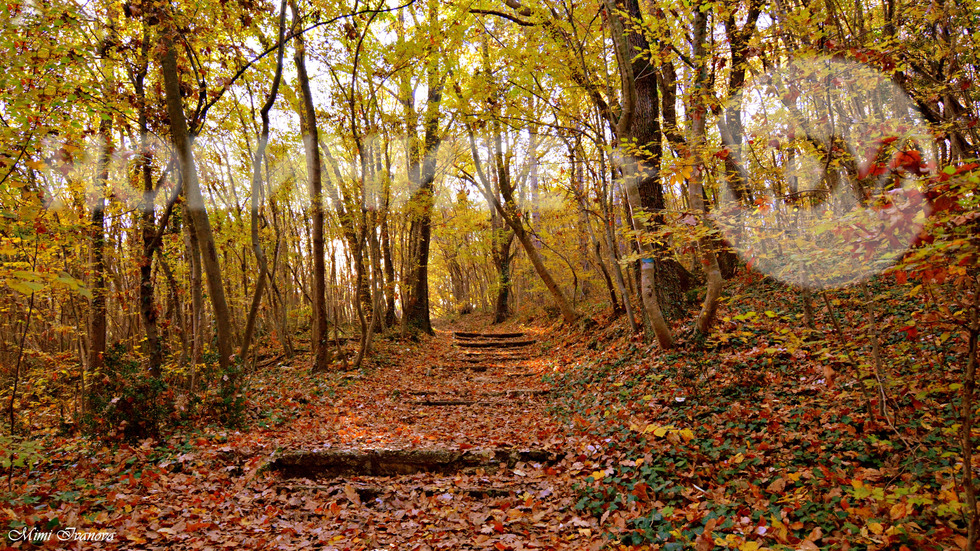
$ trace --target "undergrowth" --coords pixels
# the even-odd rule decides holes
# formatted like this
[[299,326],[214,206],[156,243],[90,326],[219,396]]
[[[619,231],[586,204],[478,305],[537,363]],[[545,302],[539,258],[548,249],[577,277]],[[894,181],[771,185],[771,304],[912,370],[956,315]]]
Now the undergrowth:
[[[646,350],[638,340],[607,330],[601,335],[568,333],[565,344],[606,351],[602,356],[583,359],[554,377],[559,397],[553,411],[604,449],[591,475],[578,485],[577,509],[600,518],[610,540],[622,548],[685,549],[887,549],[926,550],[955,548],[963,544],[966,524],[959,486],[960,465],[957,451],[959,366],[964,364],[961,344],[943,325],[923,325],[929,310],[900,290],[887,292],[882,281],[873,282],[878,322],[885,372],[879,381],[873,374],[865,289],[837,292],[827,300],[842,321],[845,335],[835,335],[826,307],[819,313],[815,329],[805,328],[799,295],[768,280],[752,282],[743,277],[722,309],[716,331],[703,343],[688,342],[667,353]],[[880,396],[885,396],[885,416],[880,415]]]

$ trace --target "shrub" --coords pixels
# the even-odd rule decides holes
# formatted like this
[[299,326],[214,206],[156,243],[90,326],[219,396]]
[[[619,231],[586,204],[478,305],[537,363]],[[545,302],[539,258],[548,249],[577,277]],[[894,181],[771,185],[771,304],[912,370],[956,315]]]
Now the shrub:
[[88,398],[88,405],[85,422],[92,433],[109,438],[120,437],[129,441],[156,436],[168,411],[169,389],[163,381],[150,375],[149,371],[140,367],[140,362],[131,356],[122,344],[111,345],[104,355],[104,365],[100,373],[96,374]]

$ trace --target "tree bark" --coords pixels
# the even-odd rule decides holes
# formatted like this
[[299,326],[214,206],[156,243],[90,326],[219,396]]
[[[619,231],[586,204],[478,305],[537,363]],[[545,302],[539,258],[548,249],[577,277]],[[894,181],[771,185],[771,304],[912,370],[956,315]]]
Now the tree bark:
[[[705,52],[708,12],[703,9],[696,9],[693,33],[694,60],[697,68],[691,103],[688,115],[692,129],[690,149],[691,159],[695,164],[689,184],[690,208],[707,224],[707,212],[705,207],[702,181],[705,168],[705,164],[703,160],[705,143],[707,109],[703,99],[707,93],[708,81],[708,70]],[[723,280],[714,246],[709,236],[705,235],[699,239],[699,247],[703,259],[707,282],[705,296],[695,324],[696,335],[707,336],[714,321],[722,289]]]
[[[162,35],[161,67],[165,86],[166,105],[170,121],[171,136],[178,156],[185,192],[188,203],[187,207],[201,250],[202,261],[216,323],[219,364],[222,371],[227,371],[231,364],[233,340],[231,329],[231,318],[225,295],[218,255],[200,186],[181,96],[179,76],[173,42],[172,29],[166,29]],[[236,373],[231,372],[223,383],[230,396],[238,396],[239,381]]]
[[[416,150],[411,162],[418,166],[418,170],[410,167],[409,173],[415,190],[409,201],[410,211],[413,215],[409,232],[407,290],[403,312],[403,325],[434,335],[431,325],[429,306],[428,277],[428,267],[431,238],[431,218],[437,155],[441,142],[439,131],[440,107],[446,75],[440,75],[437,62],[430,59],[427,71],[428,93],[424,118],[424,135],[423,150],[420,155]],[[434,18],[430,14],[430,25]]]
[[[322,185],[322,161],[319,149],[319,134],[312,94],[305,62],[305,44],[303,38],[301,35],[294,37],[295,45],[294,60],[300,85],[302,104],[300,111],[301,127],[305,149],[312,207],[313,285],[313,372],[321,372],[327,369],[330,357],[329,337],[326,302],[324,218],[324,201]],[[300,14],[295,1],[291,0],[290,5],[295,20],[300,21]]]
[[392,254],[389,219],[390,215],[389,209],[385,208],[384,216],[381,225],[381,245],[384,268],[385,281],[386,285],[385,292],[385,308],[384,325],[389,328],[394,327],[397,323],[395,294],[396,282]]
[[[99,154],[95,180],[95,199],[92,211],[89,229],[91,237],[92,273],[92,298],[90,314],[90,328],[89,369],[94,372],[102,367],[107,338],[106,297],[107,293],[105,273],[106,269],[105,256],[105,221],[106,193],[108,174],[108,162],[111,133],[111,118],[101,120],[99,131],[103,149]],[[85,401],[83,397],[83,411],[85,411]]]
[[[663,206],[663,196],[659,181],[660,135],[656,101],[650,100],[657,97],[656,79],[643,52],[646,41],[639,30],[630,30],[629,40],[612,0],[604,0],[620,73],[620,83],[623,99],[623,110],[616,127],[620,144],[644,144],[647,148],[643,155],[626,154],[622,165],[630,213],[637,228],[646,227],[639,210],[651,208],[655,214],[659,205]],[[646,317],[661,347],[666,350],[673,346],[671,331],[665,320],[657,292],[657,264],[658,251],[647,241],[638,238],[637,243],[643,257],[640,266],[640,293]],[[631,16],[640,16],[636,0],[627,0],[630,9],[623,10]],[[650,71],[648,75],[641,74],[636,78],[632,60],[636,56],[638,69]],[[654,125],[657,132],[651,131]]]
[[141,55],[141,67],[134,80],[139,107],[138,119],[140,147],[140,157],[139,168],[143,190],[140,220],[143,248],[143,253],[140,264],[140,282],[139,289],[140,313],[146,337],[146,348],[151,377],[160,378],[162,374],[163,350],[157,322],[157,311],[154,299],[154,284],[152,274],[153,259],[157,246],[157,238],[156,216],[154,205],[156,194],[152,178],[152,164],[148,141],[148,124],[146,99],[144,82],[148,69],[149,35],[147,26],[144,22]]
[[503,323],[510,315],[509,301],[511,286],[510,266],[512,258],[511,247],[515,232],[507,230],[501,217],[496,211],[491,211],[492,246],[491,251],[491,260],[498,273],[497,294],[494,304],[493,324]]
[[[100,151],[98,157],[94,185],[94,201],[89,228],[91,239],[92,270],[93,274],[89,332],[90,339],[89,358],[89,369],[93,372],[102,367],[107,340],[106,288],[105,237],[105,218],[106,196],[108,184],[112,126],[112,113],[103,113],[99,126]],[[102,57],[102,70],[111,77],[111,66],[108,61],[108,38],[100,47],[99,53]],[[82,388],[82,410],[86,412],[86,403],[87,389]]]
[[[260,111],[262,127],[257,140],[257,145],[253,160],[250,205],[250,234],[253,252],[259,267],[259,272],[252,301],[247,316],[240,352],[242,360],[246,360],[255,327],[259,306],[268,281],[271,277],[268,268],[268,261],[262,246],[259,233],[259,209],[263,196],[262,175],[262,165],[269,137],[269,114],[277,97],[282,74],[284,50],[285,18],[286,0],[282,0],[280,8],[277,57],[275,73],[270,92]],[[243,252],[243,262],[245,257]]]

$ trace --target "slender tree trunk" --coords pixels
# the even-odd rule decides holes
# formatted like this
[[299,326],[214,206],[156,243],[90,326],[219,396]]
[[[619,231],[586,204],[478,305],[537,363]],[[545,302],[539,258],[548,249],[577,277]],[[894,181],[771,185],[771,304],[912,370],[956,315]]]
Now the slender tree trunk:
[[[707,220],[702,182],[704,170],[703,158],[705,143],[707,109],[703,101],[704,94],[699,92],[709,86],[707,62],[705,58],[705,48],[708,14],[704,9],[698,9],[695,13],[693,34],[694,58],[697,68],[695,83],[695,92],[692,96],[691,107],[688,116],[692,126],[691,147],[691,159],[695,164],[689,184],[689,197],[691,209],[701,217],[704,224]],[[707,336],[714,321],[722,289],[723,281],[714,245],[709,237],[705,236],[699,239],[699,246],[705,266],[707,283],[705,297],[695,325],[696,334]]]
[[139,105],[138,123],[139,127],[140,153],[139,169],[143,189],[140,222],[142,236],[143,252],[140,264],[140,284],[139,288],[140,312],[146,338],[146,350],[149,363],[151,376],[158,378],[162,376],[163,348],[157,322],[157,311],[154,299],[155,292],[152,271],[153,260],[156,249],[156,215],[154,206],[156,194],[152,178],[152,165],[148,139],[149,132],[145,88],[145,79],[149,64],[148,58],[150,45],[148,25],[144,22],[140,56],[141,65],[134,79],[137,98]]
[[[600,172],[603,184],[602,194],[600,194],[601,204],[605,217],[603,221],[603,228],[609,254],[609,259],[617,287],[633,334],[639,334],[641,330],[634,314],[630,290],[624,277],[618,253],[618,244],[614,228],[615,213],[612,207],[614,199],[608,195],[608,191],[606,183],[606,175],[611,174],[607,170],[605,152],[599,152]],[[605,139],[603,130],[603,145],[605,145]]]
[[980,536],[980,511],[973,469],[973,456],[975,443],[973,438],[974,414],[974,404],[977,374],[978,350],[978,340],[980,340],[980,276],[974,275],[972,279],[973,303],[970,309],[969,319],[967,323],[967,349],[968,357],[962,390],[961,409],[960,445],[963,464],[963,482],[966,498],[968,525],[968,542],[966,549],[976,549]]
[[182,368],[191,357],[191,346],[186,322],[177,282],[175,277],[169,264],[165,257],[161,255],[159,258],[159,264],[163,270],[165,276],[168,283],[169,293],[169,302],[167,315],[170,319],[172,324],[176,326],[181,342],[181,357],[178,363]]
[[384,325],[389,328],[394,327],[397,323],[397,319],[395,303],[395,292],[396,284],[390,239],[390,235],[389,222],[390,212],[386,209],[381,227],[381,243],[386,287],[385,292],[385,310]]
[[[317,372],[326,371],[330,362],[329,336],[326,303],[324,228],[324,203],[322,183],[322,161],[319,149],[319,134],[312,94],[305,62],[305,44],[301,35],[293,38],[295,46],[294,60],[300,85],[302,104],[300,109],[301,127],[305,147],[310,194],[312,206],[313,230],[312,242],[313,250],[313,344],[314,350],[312,371]],[[291,0],[290,4],[295,22],[301,20],[296,2]]]
[[[89,229],[91,237],[92,279],[92,298],[89,329],[90,341],[88,368],[93,372],[102,367],[107,340],[107,327],[106,304],[107,299],[105,250],[106,242],[105,213],[109,171],[109,161],[112,145],[112,113],[105,113],[99,127],[100,148],[94,180],[94,200]],[[103,57],[102,70],[108,73],[112,69],[108,62],[107,46],[103,45],[99,54]],[[82,388],[82,411],[86,411],[87,389]]]
[[196,367],[200,362],[203,346],[204,307],[203,284],[203,275],[201,267],[200,249],[197,236],[192,219],[185,202],[182,209],[184,222],[184,233],[185,247],[189,268],[189,287],[191,294],[191,320],[190,324],[191,332],[191,353],[190,358],[191,368],[189,384],[189,391],[193,392],[196,381]]
[[[253,160],[250,205],[250,233],[253,252],[259,267],[259,272],[252,302],[247,315],[240,352],[241,359],[246,361],[253,334],[260,302],[270,275],[266,256],[262,246],[259,234],[259,209],[263,196],[262,175],[262,165],[269,137],[269,114],[276,100],[281,79],[283,64],[286,0],[282,0],[280,8],[276,70],[268,97],[260,112],[262,127],[257,140],[257,145]],[[247,273],[243,264],[243,278]],[[243,263],[246,256],[243,251]]]
[[[415,189],[409,201],[413,215],[409,233],[407,292],[403,309],[403,325],[434,335],[431,325],[429,307],[428,276],[429,253],[431,237],[431,217],[437,156],[441,141],[439,126],[441,104],[446,75],[440,73],[439,61],[433,56],[428,56],[426,72],[428,92],[423,124],[424,130],[423,151],[409,161],[421,170],[410,167],[409,175],[417,174],[418,180],[411,181]],[[430,3],[428,18],[429,32],[436,32],[437,12],[434,3]]]
[[[199,182],[180,92],[179,76],[172,38],[169,34],[173,29],[166,29],[162,36],[163,46],[160,61],[165,85],[167,110],[170,120],[172,140],[178,156],[187,200],[187,211],[193,221],[193,228],[198,238],[204,270],[216,323],[219,365],[226,373],[231,364],[232,348],[234,340],[231,329],[231,318],[226,299],[218,256]],[[235,373],[230,373],[224,383],[229,395],[237,396],[240,381]]]

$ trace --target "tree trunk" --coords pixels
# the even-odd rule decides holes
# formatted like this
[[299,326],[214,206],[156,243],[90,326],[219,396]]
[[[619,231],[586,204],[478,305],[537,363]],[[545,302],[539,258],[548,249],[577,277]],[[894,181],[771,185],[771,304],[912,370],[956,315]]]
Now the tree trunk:
[[[188,203],[187,208],[200,244],[202,261],[216,323],[219,366],[226,373],[231,364],[233,337],[231,331],[231,318],[224,292],[221,270],[209,220],[200,187],[180,91],[179,74],[172,39],[167,31],[162,36],[163,46],[160,60],[166,92],[166,101],[172,139],[179,159],[184,188]],[[236,373],[232,372],[224,381],[227,395],[237,396],[240,382]]]
[[143,252],[140,264],[140,282],[139,289],[140,313],[146,337],[146,349],[151,376],[158,378],[162,376],[163,350],[157,322],[157,311],[154,299],[154,284],[152,274],[153,259],[156,249],[156,235],[157,231],[155,218],[154,199],[156,195],[152,179],[152,164],[147,140],[148,132],[144,92],[142,78],[145,70],[137,80],[137,94],[141,100],[139,117],[141,154],[139,166],[143,187],[143,197],[140,218]]
[[[105,273],[106,269],[105,256],[105,219],[106,193],[108,174],[109,149],[111,144],[111,115],[100,122],[99,133],[102,142],[96,169],[95,184],[95,199],[90,224],[92,267],[93,276],[92,283],[92,298],[90,314],[90,328],[89,369],[92,373],[102,367],[107,338],[106,297],[107,291]],[[87,389],[82,390],[82,410],[86,412],[86,403]]]
[[512,257],[510,250],[514,236],[514,231],[508,231],[503,227],[504,222],[496,211],[491,211],[492,243],[491,258],[498,275],[497,295],[494,304],[493,324],[503,323],[511,314],[509,304],[511,285],[510,268]]
[[[446,75],[440,75],[439,63],[430,55],[426,71],[428,92],[424,120],[424,135],[423,150],[420,156],[416,146],[410,145],[413,149],[410,161],[415,167],[410,167],[409,174],[415,191],[409,201],[410,209],[413,215],[409,233],[407,288],[403,310],[403,325],[434,335],[430,322],[428,280],[428,267],[431,236],[431,216],[437,155],[441,142],[439,131],[440,110]],[[437,22],[437,14],[434,4],[430,4],[428,20],[431,33]],[[414,136],[414,127],[409,135]]]
[[[88,364],[91,372],[97,371],[103,364],[103,356],[106,349],[107,337],[107,322],[106,303],[107,299],[105,249],[106,241],[105,212],[109,173],[109,161],[112,145],[112,113],[103,113],[99,126],[99,151],[94,179],[94,200],[89,229],[91,238],[92,278],[92,297],[89,329],[90,343]],[[105,38],[98,52],[102,59],[101,71],[112,80],[111,75],[112,69],[107,52],[109,39]],[[86,411],[87,389],[82,387],[82,412]]]
[[414,215],[409,229],[408,291],[405,303],[403,324],[433,335],[429,312],[428,273],[428,263],[431,238],[431,214],[433,202],[433,188],[436,166],[436,157],[441,141],[437,135],[439,118],[438,114],[442,83],[436,80],[435,75],[430,75],[429,83],[436,88],[430,88],[425,125],[424,155],[422,156],[418,182],[412,184],[419,186],[410,200],[410,210]]
[[[702,223],[707,224],[707,214],[704,202],[702,181],[705,168],[703,160],[705,144],[707,109],[703,101],[703,95],[694,93],[688,115],[692,127],[691,148],[692,160],[695,164],[689,184],[690,205],[692,210],[702,218]],[[707,284],[705,297],[695,325],[696,336],[707,336],[714,321],[722,288],[723,281],[714,245],[708,236],[699,239],[699,245],[705,266]],[[704,9],[697,9],[695,13],[693,34],[694,58],[697,68],[694,87],[696,91],[705,89],[708,85],[708,61],[705,57],[705,48],[708,14]]]
[[[649,63],[647,42],[639,27],[642,17],[636,0],[626,0],[628,7],[624,10],[633,22],[629,35],[624,31],[623,24],[611,0],[604,0],[620,73],[620,82],[623,99],[623,111],[616,128],[620,144],[640,144],[646,148],[641,151],[627,151],[622,165],[630,213],[637,228],[643,228],[645,224],[640,213],[641,208],[655,215],[654,222],[664,206],[663,192],[659,179],[661,140],[658,114],[656,73]],[[644,240],[637,240],[642,256],[640,268],[640,293],[646,316],[661,347],[668,350],[674,344],[661,307],[661,299],[658,295],[658,271],[666,275],[670,268],[658,270],[659,253],[652,245]]]
[[[268,261],[262,246],[259,234],[259,208],[264,195],[262,181],[262,166],[269,137],[269,114],[277,97],[282,74],[284,49],[285,17],[286,1],[282,0],[280,8],[276,70],[268,97],[260,111],[262,127],[257,140],[257,145],[253,160],[250,205],[250,234],[253,252],[260,268],[252,302],[247,315],[239,357],[246,361],[254,330],[259,307],[268,281],[271,277],[268,268]],[[245,273],[244,262],[246,256],[243,251],[243,278]]]
[[389,221],[390,214],[386,208],[381,226],[381,244],[384,267],[385,280],[386,284],[385,295],[385,308],[384,325],[389,328],[394,327],[397,323],[397,319],[395,303],[395,292],[396,284],[392,254]]
[[[322,183],[322,162],[319,149],[319,134],[312,94],[305,62],[305,44],[301,34],[293,38],[295,46],[294,61],[296,66],[302,101],[300,110],[301,127],[305,149],[312,207],[313,229],[312,243],[313,269],[313,372],[321,372],[327,369],[330,356],[326,301],[324,229],[324,205]],[[301,19],[295,0],[290,2],[295,22]]]

